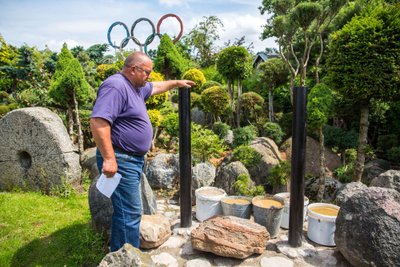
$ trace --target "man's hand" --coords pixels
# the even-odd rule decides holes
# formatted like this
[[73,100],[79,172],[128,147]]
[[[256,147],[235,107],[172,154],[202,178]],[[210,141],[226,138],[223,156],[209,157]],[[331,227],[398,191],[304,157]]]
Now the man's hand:
[[195,85],[195,82],[194,82],[190,80],[177,80],[177,84],[179,84],[175,87],[189,87],[189,88]]
[[195,85],[195,82],[194,82],[190,80],[171,80],[167,81],[156,81],[152,82],[153,84],[153,88],[152,95],[162,94],[163,93],[169,90],[174,88],[189,87],[189,88]]
[[115,158],[111,159],[104,159],[102,169],[102,174],[103,172],[105,176],[106,175],[107,178],[111,178],[112,177],[117,173],[118,169],[117,163],[115,159]]

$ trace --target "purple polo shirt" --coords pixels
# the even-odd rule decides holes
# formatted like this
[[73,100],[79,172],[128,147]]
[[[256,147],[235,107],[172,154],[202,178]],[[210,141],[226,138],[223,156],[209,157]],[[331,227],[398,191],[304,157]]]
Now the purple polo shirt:
[[148,82],[145,86],[135,89],[128,79],[120,73],[118,73],[106,79],[101,85],[97,93],[97,98],[91,114],[91,118],[102,118],[108,121],[111,126],[111,137],[113,145],[128,152],[143,155],[150,149],[153,132],[151,123],[146,108],[145,102],[151,95],[153,88],[153,84]]

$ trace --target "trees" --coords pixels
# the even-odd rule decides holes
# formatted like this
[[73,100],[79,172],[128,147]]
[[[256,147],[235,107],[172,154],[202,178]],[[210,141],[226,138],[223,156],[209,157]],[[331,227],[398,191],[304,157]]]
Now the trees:
[[154,69],[159,72],[165,75],[166,79],[173,79],[181,77],[182,73],[186,70],[187,66],[186,61],[178,51],[174,44],[169,36],[165,34],[161,38],[159,47],[158,48],[156,57],[154,60]]
[[288,82],[289,72],[284,62],[280,59],[276,58],[272,58],[264,62],[259,65],[260,77],[260,81],[264,86],[268,88],[268,101],[269,99],[268,107],[269,121],[274,122],[273,97],[272,93],[274,89]]
[[333,105],[333,98],[331,89],[325,84],[320,83],[313,87],[308,96],[308,108],[307,106],[308,113],[307,117],[308,127],[313,131],[317,132],[319,136],[320,148],[320,159],[319,188],[317,196],[317,201],[322,201],[325,189],[325,170],[326,162],[325,164],[324,145],[324,141],[323,126],[327,123],[332,111]]
[[237,127],[240,127],[240,99],[242,88],[241,81],[249,76],[252,70],[251,57],[247,50],[243,47],[239,46],[232,46],[222,50],[218,55],[217,64],[217,68],[223,77],[224,76],[228,83],[228,92],[230,97],[230,101],[232,109],[234,105],[234,88],[232,88],[237,80],[237,94],[236,117],[236,121]]
[[74,123],[77,130],[78,146],[79,151],[82,155],[84,149],[83,144],[83,137],[82,128],[79,115],[79,106],[94,98],[94,92],[86,80],[83,70],[78,60],[74,58],[68,49],[66,44],[64,44],[59,57],[59,61],[57,62],[56,71],[53,77],[49,92],[49,94],[58,105],[67,107],[68,115],[68,126],[69,134],[72,134],[73,125]]
[[340,30],[334,33],[329,47],[330,51],[327,63],[329,74],[329,80],[333,87],[347,98],[360,105],[360,123],[356,165],[353,180],[360,181],[364,167],[365,155],[365,150],[367,142],[369,108],[371,99],[388,101],[400,98],[400,42],[400,10],[399,5],[393,5],[381,4],[370,9],[361,16],[355,17]]
[[202,21],[191,30],[188,35],[189,43],[192,47],[191,51],[193,54],[196,62],[202,67],[207,67],[213,65],[215,62],[215,57],[216,53],[214,43],[220,38],[218,33],[219,27],[223,27],[223,23],[218,17],[214,16],[210,16],[208,17],[203,17],[204,20]]

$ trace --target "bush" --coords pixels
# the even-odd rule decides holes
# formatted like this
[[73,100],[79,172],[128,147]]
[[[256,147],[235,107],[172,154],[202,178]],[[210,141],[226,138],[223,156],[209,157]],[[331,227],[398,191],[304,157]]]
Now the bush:
[[[161,94],[154,95],[149,98],[146,102],[146,105],[148,109],[159,109],[162,105],[162,104],[168,100],[168,91]],[[152,71],[149,81],[153,82],[154,81],[164,81],[164,76],[160,73]]]
[[201,87],[200,89],[202,93],[203,90],[204,92],[204,90],[214,86],[217,86],[222,87],[222,84],[216,81],[210,80],[211,81],[206,81]]
[[160,112],[159,110],[153,109],[149,109],[148,112],[149,118],[151,122],[153,127],[157,127],[161,125],[161,120],[162,122],[163,117]]
[[179,131],[179,118],[177,113],[173,112],[165,116],[160,125],[166,132],[168,134],[172,137],[178,137]]
[[224,145],[222,140],[215,134],[210,130],[202,128],[201,126],[194,123],[192,123],[191,138],[192,151],[192,155],[194,163],[203,162],[207,161],[213,157],[219,158],[226,149],[225,145]]
[[352,161],[351,163],[341,166],[334,170],[333,173],[336,178],[337,179],[341,182],[343,183],[347,183],[352,182],[352,178],[354,170],[354,164]]
[[235,192],[235,194],[243,196],[253,197],[259,195],[264,195],[265,193],[263,186],[255,186],[253,182],[248,174],[240,174],[236,179],[235,184],[234,182],[233,188]]
[[263,136],[270,138],[275,141],[275,143],[279,145],[282,141],[284,134],[279,124],[278,123],[270,122],[266,122],[263,126],[263,130],[264,134]]
[[241,145],[247,145],[257,137],[257,128],[253,126],[247,126],[233,130],[234,137],[233,146],[233,147],[237,147]]
[[400,161],[400,147],[394,147],[390,149],[386,152],[388,160],[392,162],[399,163]]
[[222,115],[226,111],[229,106],[229,98],[228,94],[225,90],[218,86],[214,86],[204,90],[201,94],[201,99],[203,108],[204,106],[204,111],[208,112],[214,115],[214,116],[218,116]]
[[193,68],[194,69],[190,69],[183,74],[182,79],[190,80],[196,83],[195,84],[195,85],[191,87],[191,91],[197,93],[201,93],[201,91],[200,89],[205,82],[206,82],[206,78],[205,78],[203,73],[201,70]]
[[246,167],[246,168],[250,168],[257,165],[261,160],[262,159],[262,155],[253,148],[247,145],[241,145],[233,150],[233,157],[232,161],[239,161],[243,163]]
[[197,107],[201,109],[203,108],[201,100],[201,95],[197,93],[193,92],[191,92],[190,95],[191,108]]
[[218,135],[221,139],[225,138],[225,136],[229,133],[227,132],[231,129],[229,125],[225,123],[221,122],[215,122],[212,127],[213,132]]
[[285,185],[287,185],[291,175],[291,164],[287,161],[281,161],[279,164],[272,167],[267,177],[267,183],[274,187]]

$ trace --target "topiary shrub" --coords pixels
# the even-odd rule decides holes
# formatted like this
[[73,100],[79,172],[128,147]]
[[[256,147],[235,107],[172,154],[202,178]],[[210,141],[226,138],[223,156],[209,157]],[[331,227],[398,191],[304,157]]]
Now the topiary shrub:
[[252,197],[259,195],[264,195],[265,193],[263,186],[260,185],[256,187],[248,174],[240,174],[236,179],[236,180],[233,186],[234,191],[236,195]]
[[201,94],[201,98],[202,104],[204,111],[211,113],[214,117],[214,121],[218,117],[225,113],[225,112],[229,106],[229,97],[227,92],[222,88],[218,86],[214,86],[204,90]]
[[262,155],[254,149],[254,148],[247,145],[241,145],[233,150],[232,155],[233,153],[233,157],[232,161],[239,161],[243,163],[246,167],[246,168],[250,168],[257,165],[261,160],[262,159]]
[[266,122],[263,126],[263,136],[270,138],[275,141],[275,143],[279,145],[282,141],[282,139],[284,135],[284,133],[278,123],[270,122]]
[[202,103],[201,100],[201,95],[197,93],[193,92],[191,92],[190,95],[190,103],[192,108],[197,107],[201,109],[203,109]]
[[192,68],[194,69],[190,69],[183,74],[182,79],[190,80],[196,83],[195,84],[195,85],[191,87],[191,91],[197,93],[201,93],[201,91],[200,89],[202,86],[206,81],[206,80],[202,71],[198,69]]
[[233,147],[237,147],[241,145],[247,145],[256,138],[258,134],[257,129],[255,126],[250,126],[247,126],[235,129],[233,131],[234,136]]
[[[162,105],[162,104],[168,100],[168,90],[167,92],[160,94],[151,96],[146,102],[146,105],[148,109],[159,109]],[[153,82],[154,81],[164,81],[164,77],[161,73],[152,71],[149,81]]]
[[201,92],[211,87],[216,86],[222,87],[222,84],[218,82],[214,81],[210,80],[212,81],[207,81],[201,86],[200,90]]
[[274,187],[275,188],[280,186],[287,185],[291,175],[291,165],[289,161],[281,161],[280,163],[271,168],[266,179],[267,179],[267,183]]
[[212,127],[213,132],[218,135],[221,139],[225,138],[225,137],[228,133],[228,132],[231,128],[228,124],[221,122],[215,122]]

